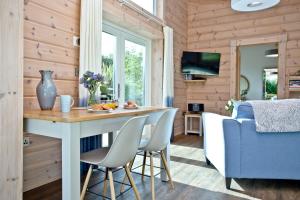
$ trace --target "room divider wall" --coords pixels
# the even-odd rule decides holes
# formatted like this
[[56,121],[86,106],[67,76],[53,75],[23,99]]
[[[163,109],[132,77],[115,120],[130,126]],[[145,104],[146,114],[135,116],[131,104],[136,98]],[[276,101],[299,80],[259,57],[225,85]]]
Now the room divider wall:
[[0,165],[0,199],[7,200],[17,200],[22,199],[23,165],[23,147],[22,143],[23,133],[22,131],[23,127],[23,0],[1,0],[0,3],[0,65],[0,156],[1,160]]

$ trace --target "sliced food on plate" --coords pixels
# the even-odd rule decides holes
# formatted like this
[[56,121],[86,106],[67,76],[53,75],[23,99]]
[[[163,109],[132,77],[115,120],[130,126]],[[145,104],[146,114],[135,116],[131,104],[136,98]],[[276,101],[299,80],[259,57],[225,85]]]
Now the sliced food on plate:
[[133,101],[127,101],[124,105],[124,109],[137,109],[138,107],[138,105]]

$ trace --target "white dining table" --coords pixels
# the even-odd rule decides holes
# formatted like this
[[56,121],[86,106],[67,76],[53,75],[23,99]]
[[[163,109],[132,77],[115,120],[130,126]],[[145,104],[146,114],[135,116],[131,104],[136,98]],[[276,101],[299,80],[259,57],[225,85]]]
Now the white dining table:
[[[33,134],[50,137],[57,138],[62,140],[62,200],[80,200],[80,138],[83,138],[111,132],[116,133],[128,119],[135,116],[148,115],[148,118],[146,124],[155,124],[163,112],[169,108],[157,107],[140,107],[134,110],[117,109],[108,113],[90,113],[86,110],[79,109],[75,109],[68,113],[63,113],[59,111],[48,111],[34,110],[24,111],[24,131]],[[169,164],[170,159],[169,150],[169,144],[165,151],[166,158]],[[167,178],[165,171],[161,169],[161,179],[166,182]]]

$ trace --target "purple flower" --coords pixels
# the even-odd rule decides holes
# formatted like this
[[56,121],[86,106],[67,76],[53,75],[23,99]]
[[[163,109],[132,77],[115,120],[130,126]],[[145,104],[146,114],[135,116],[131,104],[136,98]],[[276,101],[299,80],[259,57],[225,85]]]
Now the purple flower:
[[97,80],[101,82],[105,81],[104,80],[104,77],[100,74],[95,75],[97,76]]
[[85,80],[84,80],[83,76],[81,79],[80,77],[80,84],[83,84]]
[[98,79],[98,78],[97,74],[93,74],[92,79],[97,81]]
[[99,87],[100,83],[103,83],[104,79],[104,77],[100,74],[95,74],[95,73],[90,71],[86,71],[80,79],[80,81],[79,79],[80,84],[84,84],[82,85],[89,90],[95,90]]
[[94,73],[95,72],[88,71],[84,74],[86,74],[86,76],[91,77],[93,77]]

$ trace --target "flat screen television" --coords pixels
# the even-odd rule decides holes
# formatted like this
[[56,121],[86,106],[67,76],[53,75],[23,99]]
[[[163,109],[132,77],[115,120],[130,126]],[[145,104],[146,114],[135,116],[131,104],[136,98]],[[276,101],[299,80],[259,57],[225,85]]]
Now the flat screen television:
[[182,66],[182,73],[187,74],[196,75],[205,77],[210,76],[215,76],[219,75],[220,62],[221,54],[219,53],[196,52],[191,52],[185,51],[184,50],[181,62]]

